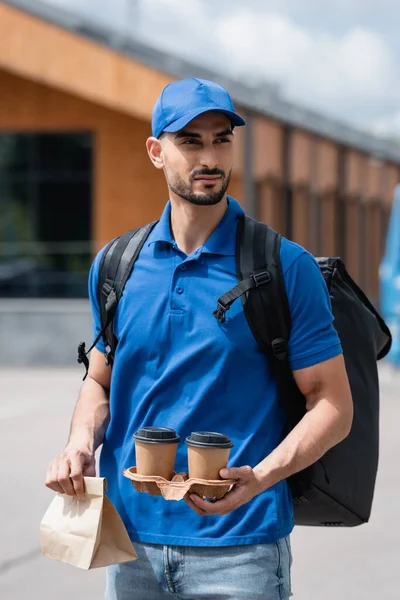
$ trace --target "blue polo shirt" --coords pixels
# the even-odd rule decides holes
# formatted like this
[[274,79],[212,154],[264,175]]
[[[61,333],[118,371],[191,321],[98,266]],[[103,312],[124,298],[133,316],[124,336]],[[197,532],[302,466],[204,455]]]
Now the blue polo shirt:
[[[115,327],[118,343],[112,375],[110,398],[111,418],[101,453],[100,472],[107,479],[109,496],[122,518],[132,540],[158,544],[182,546],[224,546],[273,542],[290,533],[293,527],[292,500],[286,481],[282,481],[228,515],[200,517],[183,501],[168,501],[136,491],[122,473],[125,468],[135,465],[133,434],[144,424],[174,428],[181,436],[175,467],[176,472],[187,471],[187,451],[184,439],[193,431],[208,430],[226,433],[234,443],[229,462],[230,466],[256,465],[277,447],[283,437],[285,414],[277,399],[276,382],[247,324],[241,301],[237,300],[227,314],[227,321],[221,325],[212,315],[218,298],[236,285],[235,240],[237,221],[243,210],[234,198],[229,198],[228,208],[222,220],[204,245],[188,256],[179,249],[170,234],[170,202],[144,246],[124,290],[115,319]],[[334,327],[328,291],[314,258],[299,246],[283,238],[281,250],[281,259],[292,316],[292,329],[289,347],[291,367],[295,370],[311,366],[341,353],[341,346]],[[93,263],[89,280],[89,289],[94,318],[94,336],[101,330],[96,286],[101,251]],[[103,351],[103,344],[99,341],[98,350]]]

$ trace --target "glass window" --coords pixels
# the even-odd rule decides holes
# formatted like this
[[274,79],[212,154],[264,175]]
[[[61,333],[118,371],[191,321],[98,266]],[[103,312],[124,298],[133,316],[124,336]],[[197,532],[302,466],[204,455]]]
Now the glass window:
[[92,133],[27,133],[23,134],[0,134],[0,297],[33,297],[74,298],[87,297],[87,276],[91,258],[91,205],[92,183]]

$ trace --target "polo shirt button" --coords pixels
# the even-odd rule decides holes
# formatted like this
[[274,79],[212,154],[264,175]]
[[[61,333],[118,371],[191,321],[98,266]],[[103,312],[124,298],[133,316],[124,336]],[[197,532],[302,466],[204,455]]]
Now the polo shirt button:
[[186,265],[181,265],[180,268],[180,270],[185,271],[186,269]]
[[183,288],[179,287],[175,289],[177,290],[176,291],[178,294],[182,294],[183,292]]

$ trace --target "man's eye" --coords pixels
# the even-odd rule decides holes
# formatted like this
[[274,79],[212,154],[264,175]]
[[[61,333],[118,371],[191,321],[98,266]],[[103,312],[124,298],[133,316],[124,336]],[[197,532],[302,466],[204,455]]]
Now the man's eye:
[[198,140],[191,138],[189,139],[185,140],[184,139],[183,144],[193,145],[196,145],[200,143]]
[[228,138],[217,138],[216,142],[219,143],[229,143],[230,141],[230,139]]

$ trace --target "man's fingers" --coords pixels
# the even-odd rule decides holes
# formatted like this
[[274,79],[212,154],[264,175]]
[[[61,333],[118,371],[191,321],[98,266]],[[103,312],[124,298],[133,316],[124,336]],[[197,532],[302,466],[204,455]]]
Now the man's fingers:
[[95,461],[93,460],[88,463],[86,463],[83,467],[83,475],[86,476],[91,477],[95,477],[96,475],[96,468]]
[[220,470],[220,476],[224,479],[245,479],[253,476],[253,469],[247,465],[242,467],[236,467],[224,468]]
[[207,514],[214,514],[223,515],[228,513],[234,510],[243,504],[243,499],[238,491],[234,489],[230,492],[223,498],[215,502],[211,502],[204,500],[195,494],[190,495],[191,501],[201,510],[202,510]]
[[82,499],[85,494],[84,482],[83,477],[83,457],[78,459],[78,456],[71,456],[70,461],[70,476],[75,493],[78,498]]
[[45,483],[48,488],[58,493],[63,493],[63,490],[58,482],[58,464],[55,460],[49,465],[46,476],[46,481]]
[[70,495],[82,499],[85,494],[83,475],[91,476],[95,476],[95,459],[90,453],[75,449],[73,450],[65,451],[62,455],[50,463],[46,476],[46,486],[54,491],[58,493]]
[[70,464],[69,460],[64,460],[59,463],[58,474],[58,482],[62,489],[62,493],[64,493],[71,496],[75,496],[75,490],[72,484],[70,477]]
[[188,494],[186,494],[184,498],[185,501],[188,505],[190,507],[200,516],[204,516],[209,513],[207,513],[203,510],[201,508],[197,507],[195,503],[193,502]]
[[195,494],[190,494],[189,499],[199,511],[201,511],[203,515],[206,514],[219,514],[219,505],[221,501],[213,502],[208,501],[203,499],[199,496]]

